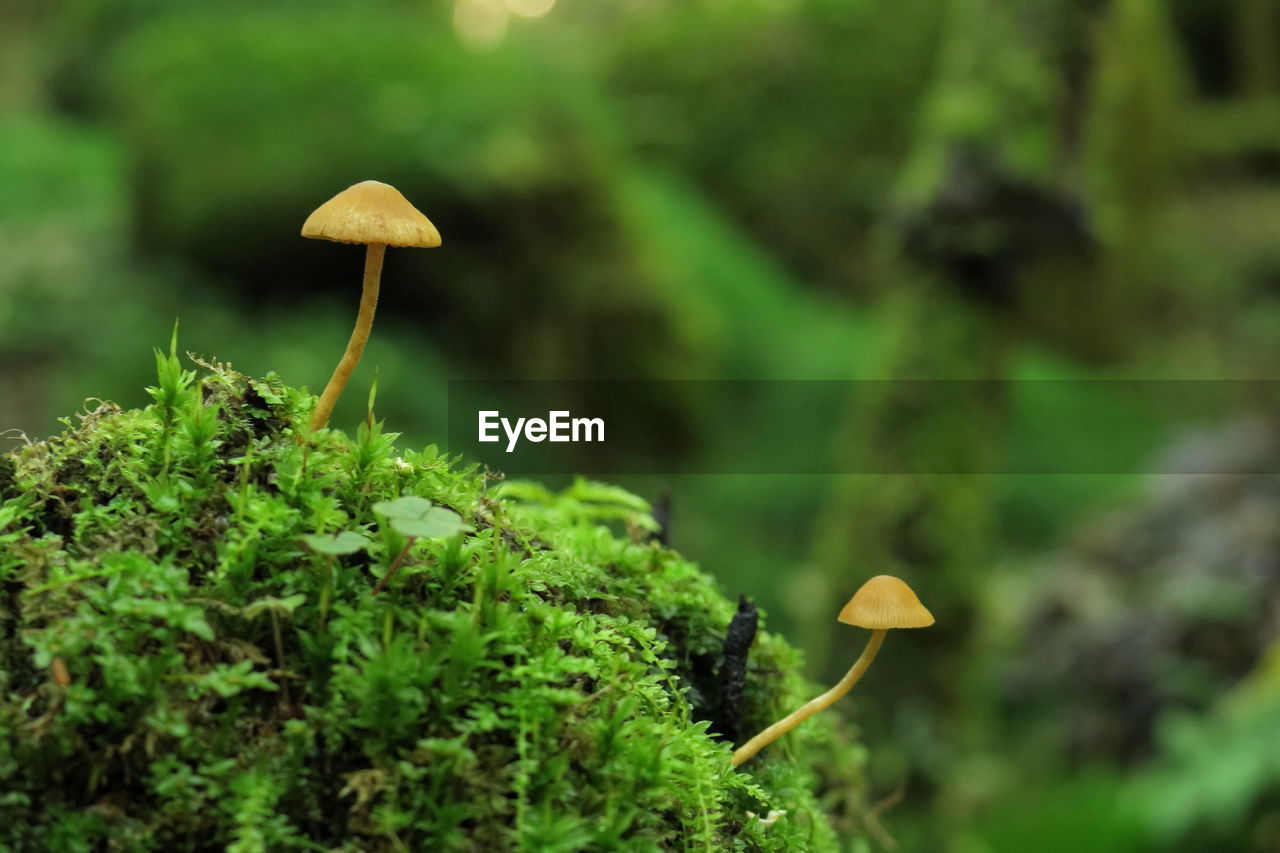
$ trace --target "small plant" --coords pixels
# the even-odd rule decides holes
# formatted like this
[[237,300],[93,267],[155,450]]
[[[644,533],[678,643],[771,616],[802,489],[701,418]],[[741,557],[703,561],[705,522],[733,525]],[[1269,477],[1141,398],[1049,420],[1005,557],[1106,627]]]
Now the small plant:
[[332,598],[334,570],[334,561],[336,557],[351,555],[364,550],[370,545],[370,540],[364,535],[349,531],[340,531],[333,534],[310,534],[302,537],[303,542],[314,551],[326,556],[326,581],[321,590],[319,605],[320,621],[322,625],[326,622]]
[[406,558],[414,542],[421,538],[432,539],[448,538],[470,530],[470,526],[464,523],[458,514],[452,510],[433,506],[429,500],[414,496],[404,496],[391,501],[381,502],[373,506],[373,511],[387,519],[391,528],[407,539],[382,578],[371,592],[375,595],[385,588]]
[[871,629],[872,634],[862,653],[844,677],[831,689],[765,729],[735,751],[732,762],[735,767],[745,762],[770,743],[793,729],[814,714],[828,707],[846,694],[860,679],[875,658],[889,629],[926,627],[934,623],[934,618],[907,584],[896,577],[881,574],[865,582],[840,612],[838,622]]

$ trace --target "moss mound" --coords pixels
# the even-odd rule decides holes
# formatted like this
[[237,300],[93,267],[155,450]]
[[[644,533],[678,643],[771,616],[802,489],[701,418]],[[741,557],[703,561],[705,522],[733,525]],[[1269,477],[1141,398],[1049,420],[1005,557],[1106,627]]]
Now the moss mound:
[[[859,788],[860,748],[818,718],[735,773],[728,742],[707,732],[721,695],[716,673],[733,607],[697,568],[644,534],[654,526],[642,501],[617,489],[584,482],[559,495],[528,484],[503,484],[434,450],[402,453],[371,416],[352,439],[334,430],[298,439],[314,399],[272,377],[255,381],[216,363],[185,371],[173,351],[157,355],[160,372],[151,407],[128,411],[103,403],[57,437],[0,456],[0,849],[19,851],[532,850],[836,850],[850,834]],[[813,694],[796,675],[796,654],[763,631],[754,644],[740,710],[744,729],[763,725]],[[453,536],[411,539],[386,515],[388,503],[409,495],[456,513],[469,529]],[[775,809],[788,813],[774,822],[751,817]]]

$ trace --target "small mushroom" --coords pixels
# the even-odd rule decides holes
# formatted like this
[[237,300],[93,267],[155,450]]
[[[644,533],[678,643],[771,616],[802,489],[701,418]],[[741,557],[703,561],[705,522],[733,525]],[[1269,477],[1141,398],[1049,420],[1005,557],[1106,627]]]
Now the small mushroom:
[[872,633],[862,653],[844,677],[831,689],[765,729],[734,752],[732,766],[739,766],[777,738],[788,732],[815,713],[826,708],[845,695],[863,675],[877,654],[889,629],[926,627],[934,623],[934,618],[904,581],[892,576],[882,575],[872,578],[862,585],[840,612],[838,622],[871,629]]
[[310,423],[312,431],[324,427],[336,402],[359,361],[369,336],[377,303],[382,265],[386,246],[434,248],[442,243],[439,233],[432,223],[392,186],[376,181],[364,181],[348,188],[321,205],[306,220],[301,231],[302,236],[347,243],[358,243],[367,245],[364,271],[363,288],[356,325],[341,359],[320,397]]

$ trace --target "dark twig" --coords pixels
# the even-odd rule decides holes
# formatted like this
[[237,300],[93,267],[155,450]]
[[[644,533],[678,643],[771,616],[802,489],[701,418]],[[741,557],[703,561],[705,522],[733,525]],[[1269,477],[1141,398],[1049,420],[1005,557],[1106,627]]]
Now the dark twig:
[[742,700],[746,680],[748,653],[757,633],[758,613],[755,604],[740,594],[738,608],[727,629],[722,660],[717,675],[719,698],[714,729],[731,742],[738,742]]
[[652,517],[658,525],[658,529],[650,535],[650,541],[655,541],[663,547],[671,547],[671,520],[672,500],[670,490],[664,489],[653,504]]

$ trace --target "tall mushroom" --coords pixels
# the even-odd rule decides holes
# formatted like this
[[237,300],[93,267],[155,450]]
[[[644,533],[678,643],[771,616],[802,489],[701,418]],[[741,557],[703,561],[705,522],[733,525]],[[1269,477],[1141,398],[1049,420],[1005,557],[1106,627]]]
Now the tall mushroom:
[[301,231],[302,236],[339,242],[367,244],[363,288],[356,325],[342,357],[320,397],[310,423],[312,431],[326,426],[332,410],[361,357],[370,333],[377,303],[382,265],[386,246],[434,248],[442,243],[436,227],[397,190],[388,184],[371,180],[358,183],[339,193],[316,209],[306,220]]
[[889,629],[926,627],[934,623],[934,618],[904,581],[892,576],[882,575],[872,578],[862,585],[840,612],[838,622],[871,629],[872,633],[862,653],[844,677],[831,689],[765,729],[735,751],[732,762],[736,768],[770,743],[795,727],[815,713],[826,708],[846,694],[863,675],[877,654]]

